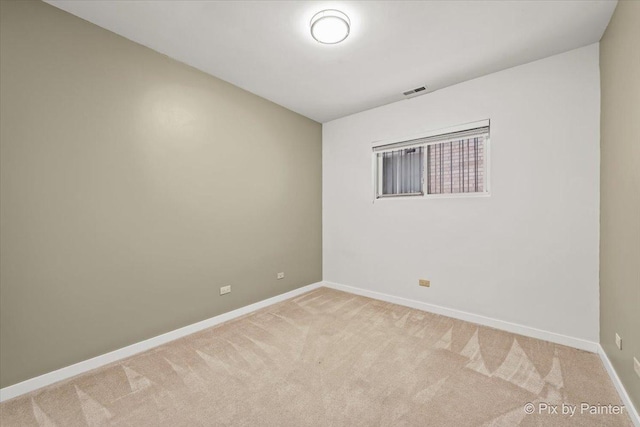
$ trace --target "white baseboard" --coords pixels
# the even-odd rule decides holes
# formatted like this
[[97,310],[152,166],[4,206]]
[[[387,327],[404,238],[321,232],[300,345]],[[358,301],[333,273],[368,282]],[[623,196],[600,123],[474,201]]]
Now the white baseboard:
[[454,318],[522,335],[552,342],[576,348],[594,353],[598,353],[599,343],[560,334],[531,327],[471,313],[405,298],[336,283],[324,281],[324,286],[351,293],[421,310]]
[[640,415],[638,411],[634,406],[627,392],[609,359],[601,345],[598,345],[598,353],[603,364],[619,394],[629,416],[636,427],[640,427]]
[[166,333],[119,349],[24,381],[17,384],[0,389],[0,402],[2,402],[32,391],[123,359],[180,338],[236,318],[323,286],[323,282],[317,282],[267,299],[178,329]]

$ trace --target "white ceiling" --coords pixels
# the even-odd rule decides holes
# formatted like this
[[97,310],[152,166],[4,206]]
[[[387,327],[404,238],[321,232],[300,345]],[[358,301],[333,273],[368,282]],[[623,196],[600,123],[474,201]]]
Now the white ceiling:
[[[347,1],[133,1],[46,0],[51,4],[132,40],[229,82],[319,122],[324,122],[401,99],[404,91],[424,85],[431,91],[490,73],[600,41],[616,5],[615,1],[376,1],[367,2]],[[337,8],[348,14],[352,23],[351,35],[342,43],[337,45],[320,45],[309,34],[309,21],[316,12],[328,8]]]

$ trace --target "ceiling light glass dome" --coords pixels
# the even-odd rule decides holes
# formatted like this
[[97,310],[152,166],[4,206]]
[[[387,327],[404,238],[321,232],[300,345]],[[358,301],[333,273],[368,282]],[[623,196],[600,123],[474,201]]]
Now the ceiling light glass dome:
[[329,9],[331,10],[324,10],[314,15],[310,23],[311,33],[314,39],[323,44],[336,44],[346,39],[350,31],[350,21],[346,14],[337,10]]

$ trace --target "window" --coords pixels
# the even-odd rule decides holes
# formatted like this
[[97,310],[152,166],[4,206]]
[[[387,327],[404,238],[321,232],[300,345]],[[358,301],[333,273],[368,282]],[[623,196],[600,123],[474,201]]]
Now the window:
[[376,144],[373,149],[376,198],[411,196],[424,197],[443,195],[462,196],[488,194],[489,121],[484,121],[449,130],[402,141]]
[[387,151],[379,153],[381,164],[381,196],[396,195],[423,195],[424,146],[411,148]]

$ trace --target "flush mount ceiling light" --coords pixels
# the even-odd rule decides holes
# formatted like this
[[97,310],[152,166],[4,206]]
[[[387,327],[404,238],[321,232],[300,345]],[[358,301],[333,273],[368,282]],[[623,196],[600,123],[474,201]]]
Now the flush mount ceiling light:
[[336,44],[346,39],[350,31],[350,21],[346,14],[337,10],[330,9],[328,10],[324,10],[314,15],[310,22],[311,34],[316,41],[325,44]]

